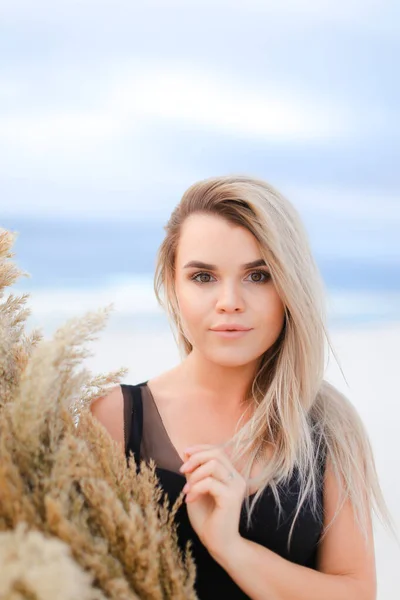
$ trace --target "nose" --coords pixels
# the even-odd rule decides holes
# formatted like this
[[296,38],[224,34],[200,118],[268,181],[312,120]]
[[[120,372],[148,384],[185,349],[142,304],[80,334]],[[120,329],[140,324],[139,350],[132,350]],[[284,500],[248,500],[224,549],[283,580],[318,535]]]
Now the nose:
[[220,286],[217,300],[216,305],[216,310],[219,312],[227,312],[231,313],[240,312],[244,310],[244,302],[243,297],[238,286],[233,283],[227,283]]

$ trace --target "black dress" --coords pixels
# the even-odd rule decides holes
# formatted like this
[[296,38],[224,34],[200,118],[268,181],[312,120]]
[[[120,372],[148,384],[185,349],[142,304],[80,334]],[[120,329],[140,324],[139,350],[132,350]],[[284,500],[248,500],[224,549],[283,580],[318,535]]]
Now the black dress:
[[[264,491],[255,508],[252,517],[252,527],[248,529],[243,505],[239,528],[240,535],[248,539],[262,545],[292,562],[316,569],[317,547],[321,535],[323,518],[322,486],[325,457],[321,449],[318,491],[318,500],[319,508],[316,517],[307,503],[303,505],[294,528],[289,553],[287,547],[287,541],[299,493],[296,471],[287,486],[280,488],[280,496],[282,507],[282,514],[278,522],[278,511],[274,497],[269,487]],[[176,500],[186,482],[186,476],[180,473],[179,469],[183,462],[168,436],[156,404],[147,384],[147,381],[136,385],[121,384],[124,400],[124,424],[126,457],[133,451],[136,461],[153,459],[157,465],[156,472],[164,491],[168,494],[171,504]],[[197,570],[195,588],[200,600],[212,600],[216,599],[243,600],[249,598],[218,563],[210,555],[190,524],[185,502],[177,512],[178,537],[180,548],[184,550],[188,539],[192,540],[192,551]]]

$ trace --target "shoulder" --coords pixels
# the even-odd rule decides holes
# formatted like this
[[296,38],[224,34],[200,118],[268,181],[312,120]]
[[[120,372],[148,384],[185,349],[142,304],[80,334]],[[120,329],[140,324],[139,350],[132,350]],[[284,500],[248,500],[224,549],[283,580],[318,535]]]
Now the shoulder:
[[124,398],[121,385],[117,385],[110,389],[108,393],[94,400],[90,406],[90,410],[93,415],[107,430],[113,439],[119,443],[124,444]]

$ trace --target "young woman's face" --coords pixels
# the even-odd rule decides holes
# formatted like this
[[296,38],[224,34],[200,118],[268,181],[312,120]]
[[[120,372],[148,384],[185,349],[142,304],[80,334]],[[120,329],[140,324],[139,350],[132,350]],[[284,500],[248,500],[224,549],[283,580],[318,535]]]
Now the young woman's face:
[[[175,281],[176,293],[184,332],[194,349],[211,361],[226,366],[241,366],[255,361],[272,346],[279,336],[284,323],[284,306],[269,276],[267,268],[261,264],[262,260],[256,239],[247,229],[233,224],[218,216],[195,213],[184,222],[177,250]],[[215,329],[224,326],[244,327],[247,331],[218,333]]]

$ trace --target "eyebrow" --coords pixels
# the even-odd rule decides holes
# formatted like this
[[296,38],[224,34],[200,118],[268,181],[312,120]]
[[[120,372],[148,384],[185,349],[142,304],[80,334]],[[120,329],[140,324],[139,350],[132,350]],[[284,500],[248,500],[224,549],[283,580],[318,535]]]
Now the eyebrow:
[[[183,269],[190,268],[200,268],[210,270],[217,270],[217,265],[206,263],[199,261],[193,260],[184,265]],[[241,269],[245,270],[263,266],[267,266],[263,259],[257,259],[255,261],[241,265]]]

